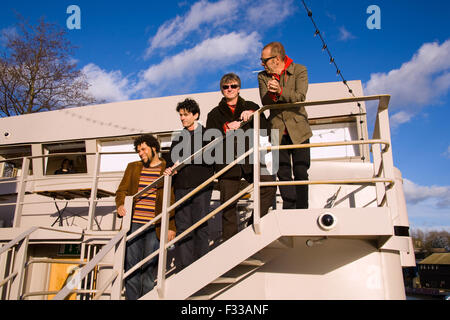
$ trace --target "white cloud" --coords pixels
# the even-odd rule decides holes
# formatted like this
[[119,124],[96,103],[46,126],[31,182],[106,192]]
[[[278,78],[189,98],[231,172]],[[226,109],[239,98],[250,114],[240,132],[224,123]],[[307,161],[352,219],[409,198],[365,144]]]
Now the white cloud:
[[82,71],[90,85],[88,92],[100,101],[104,100],[107,102],[113,102],[129,100],[132,90],[128,79],[123,77],[121,71],[114,71],[108,72],[91,63],[83,67]]
[[403,187],[406,201],[411,204],[415,204],[426,201],[430,200],[434,203],[437,208],[450,208],[450,186],[422,186],[418,185],[408,179],[404,179]]
[[339,28],[339,40],[342,41],[348,41],[346,40],[356,39],[356,37],[349,31],[343,26]]
[[[258,2],[246,0],[222,0],[215,2],[209,2],[206,0],[200,0],[192,5],[190,9],[185,15],[176,17],[167,21],[161,25],[156,33],[149,41],[150,45],[146,51],[145,57],[149,57],[157,48],[164,48],[175,47],[187,39],[192,40],[192,34],[196,33],[195,41],[199,42],[221,33],[234,31],[250,33],[256,31],[260,32],[281,23],[288,17],[295,13],[296,7],[293,0],[269,0]],[[255,31],[255,24],[259,27]]]
[[449,159],[450,159],[450,146],[448,146],[447,150],[442,154],[443,156]]
[[439,103],[440,98],[447,94],[450,88],[450,39],[441,44],[437,42],[423,44],[421,48],[414,55],[411,60],[405,63],[398,69],[394,69],[387,73],[379,73],[371,74],[371,79],[364,85],[364,91],[366,95],[379,94],[391,94],[391,100],[390,104],[391,110],[404,111],[398,117],[404,119],[406,114],[410,115],[409,120],[425,106]]
[[357,38],[351,33],[343,26],[339,28],[339,38],[337,38],[341,41],[345,41],[353,39]]
[[165,83],[171,84],[172,80],[181,79],[194,76],[204,72],[212,71],[225,66],[230,65],[249,58],[256,58],[262,46],[259,35],[256,31],[250,34],[232,32],[232,33],[205,40],[193,48],[184,51],[176,55],[167,58],[157,65],[153,65],[145,71],[141,73],[141,80],[137,87],[138,90],[142,90],[146,87],[153,86],[158,87]]
[[267,0],[265,1],[261,1],[256,4],[251,2],[245,14],[246,15],[245,19],[252,23],[255,23],[264,29],[271,27],[283,21],[288,17],[293,14],[296,8],[292,0]]
[[407,203],[408,220],[412,229],[432,230],[446,230],[450,232],[450,208],[437,208],[435,204],[432,199],[429,199],[418,203]]
[[150,46],[147,50],[146,54],[147,58],[155,49],[160,48],[172,47],[176,45],[187,37],[188,34],[194,31],[198,31],[200,26],[204,24],[212,24],[213,26],[222,25],[229,22],[236,17],[239,1],[231,0],[223,0],[213,3],[203,0],[202,0],[192,5],[188,13],[184,16],[178,16],[175,18],[166,22],[160,26],[156,34],[150,41]]
[[396,113],[390,117],[390,124],[392,127],[396,127],[400,125],[401,124],[409,122],[413,116],[412,114],[405,111],[401,111]]

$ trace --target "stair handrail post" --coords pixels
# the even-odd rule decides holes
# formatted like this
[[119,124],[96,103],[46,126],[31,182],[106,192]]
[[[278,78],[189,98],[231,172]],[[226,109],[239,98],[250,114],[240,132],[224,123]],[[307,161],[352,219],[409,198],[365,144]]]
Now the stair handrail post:
[[[376,121],[375,130],[378,135],[380,139],[388,141],[390,147],[391,145],[391,139],[389,121],[388,107],[390,96],[389,96],[379,98],[379,103]],[[392,148],[391,147],[387,148],[384,148],[381,152],[381,162],[383,177],[388,179],[395,180],[394,164],[393,161]],[[394,189],[389,187],[385,187],[385,192],[386,202],[387,206],[391,208],[391,218],[393,222],[398,218],[398,209],[397,200]]]
[[12,281],[10,289],[10,297],[15,300],[21,300],[25,273],[27,268],[26,269],[26,265],[30,235],[29,234],[21,241],[22,243],[18,245],[18,249],[15,253],[14,260],[13,265],[14,263],[14,268],[13,273],[17,272],[17,275]]
[[123,287],[124,269],[126,251],[127,239],[127,235],[131,227],[131,224],[134,200],[133,196],[125,196],[124,207],[127,213],[122,219],[122,225],[121,230],[123,233],[123,237],[116,246],[116,249],[114,257],[113,271],[117,272],[117,275],[112,282],[111,287],[111,300],[121,300]]
[[101,157],[99,152],[96,152],[95,157],[94,169],[93,174],[91,190],[89,201],[88,225],[88,229],[89,231],[93,231],[93,222],[95,214],[96,204],[95,202],[97,194],[98,186],[98,178],[100,167],[100,161]]
[[19,184],[17,192],[17,198],[15,210],[14,217],[13,227],[16,228],[20,227],[21,223],[23,205],[23,201],[25,196],[26,189],[26,185],[28,176],[30,160],[27,156],[23,158],[22,167],[22,173],[19,182]]
[[254,198],[253,218],[254,230],[256,234],[261,234],[260,219],[261,218],[260,211],[260,145],[259,141],[260,129],[260,113],[258,109],[253,115],[253,178],[253,200]]
[[171,187],[172,177],[169,175],[165,175],[164,178],[163,196],[162,211],[161,225],[160,232],[160,240],[159,259],[158,263],[157,286],[157,291],[160,298],[163,299],[165,294],[165,280],[167,257],[167,252],[166,245],[168,236],[169,222],[170,215],[167,209],[170,207],[171,195]]

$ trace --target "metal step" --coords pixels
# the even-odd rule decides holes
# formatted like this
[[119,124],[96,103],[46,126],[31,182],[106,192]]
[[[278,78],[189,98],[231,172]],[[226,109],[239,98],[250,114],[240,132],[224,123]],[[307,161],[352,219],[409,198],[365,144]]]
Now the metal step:
[[216,279],[206,286],[187,299],[190,300],[208,300],[212,299],[216,296],[225,291],[229,288],[234,284],[240,281],[249,275],[254,272],[260,267],[264,265],[268,261],[270,261],[274,251],[278,251],[271,248],[265,249],[243,261],[238,265],[232,269],[225,273],[220,277]]
[[[257,270],[263,263],[259,265],[246,265],[241,263],[241,264],[235,267],[218,278],[213,281],[209,284],[188,298],[188,300],[209,300],[213,298],[221,293],[226,290],[234,284],[240,281],[249,275]],[[256,259],[251,259],[249,263],[255,263]]]
[[288,236],[284,236],[276,240],[267,246],[266,248],[273,249],[280,249],[293,248],[294,244],[293,243],[293,237]]

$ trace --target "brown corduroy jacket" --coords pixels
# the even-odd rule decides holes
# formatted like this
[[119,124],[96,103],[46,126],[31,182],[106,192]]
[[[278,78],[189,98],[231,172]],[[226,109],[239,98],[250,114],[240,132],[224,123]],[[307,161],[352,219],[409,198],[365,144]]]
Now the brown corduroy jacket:
[[[136,161],[128,164],[121,182],[116,192],[115,200],[117,208],[124,204],[125,198],[127,196],[133,196],[138,192],[139,184],[140,177],[143,166],[142,161]],[[163,182],[157,189],[157,194],[155,208],[155,214],[158,215],[162,212],[163,192]],[[176,231],[174,217],[174,209],[170,213],[169,231],[170,230]],[[162,162],[160,175],[162,175],[166,167],[166,163],[165,160],[161,159],[161,163]],[[158,222],[156,225],[156,232],[159,239],[160,237],[160,230],[161,224]],[[174,204],[175,199],[172,187],[171,194],[171,204]],[[133,209],[134,211],[134,204]]]

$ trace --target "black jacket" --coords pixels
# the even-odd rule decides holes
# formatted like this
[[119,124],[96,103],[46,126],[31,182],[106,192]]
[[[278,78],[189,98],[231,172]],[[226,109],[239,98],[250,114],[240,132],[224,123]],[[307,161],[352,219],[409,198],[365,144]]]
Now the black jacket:
[[[204,134],[206,129],[202,125],[198,124],[197,128],[191,132],[184,128],[178,136],[173,141],[167,159],[167,163],[168,167],[172,167],[177,160],[181,162],[208,144],[210,141],[203,141]],[[196,187],[211,177],[214,173],[214,169],[212,164],[206,164],[201,157],[190,162],[193,164],[189,164],[180,169],[177,174],[173,176],[173,187],[176,189],[183,189],[194,188]],[[197,138],[197,144],[194,142]]]
[[[219,105],[210,111],[207,117],[206,129],[210,129],[212,128],[220,130],[221,134],[226,136],[224,141],[221,146],[223,151],[223,162],[215,164],[215,171],[217,172],[224,168],[227,164],[226,157],[227,153],[226,146],[226,140],[235,138],[234,131],[229,131],[225,134],[224,128],[224,124],[228,122],[238,121],[243,111],[250,110],[256,111],[260,108],[255,102],[243,100],[239,95],[234,115],[228,106],[225,97],[220,101]],[[234,166],[221,176],[219,179],[224,178],[240,178],[242,175],[242,171],[246,174],[252,172],[252,167],[247,156],[245,164],[238,165],[240,164]],[[264,114],[260,114],[260,125],[261,129],[269,129],[268,122]],[[251,121],[241,128],[245,131],[253,128],[253,121]],[[238,154],[236,139],[234,142],[234,159],[235,159],[242,154]],[[250,141],[246,138],[245,151],[249,149]],[[250,144],[253,144],[252,139]]]

